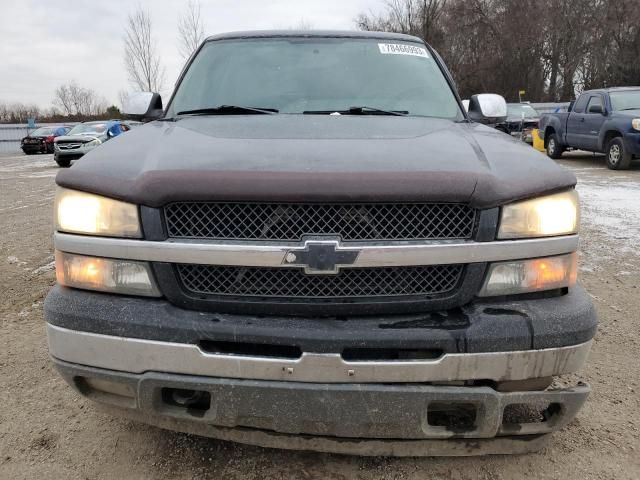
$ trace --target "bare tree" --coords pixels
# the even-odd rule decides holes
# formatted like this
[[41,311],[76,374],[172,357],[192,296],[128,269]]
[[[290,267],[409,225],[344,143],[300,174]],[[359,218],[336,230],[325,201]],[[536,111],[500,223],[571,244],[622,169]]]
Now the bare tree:
[[187,7],[184,13],[180,18],[178,24],[178,48],[180,53],[185,59],[190,57],[203,41],[205,37],[205,33],[201,13],[201,6],[198,0],[189,0]]
[[138,90],[158,92],[162,90],[164,82],[165,70],[161,64],[160,57],[157,52],[155,40],[153,36],[151,19],[148,13],[140,7],[133,13],[128,16],[124,34],[125,50],[125,65],[130,81]]
[[69,116],[74,113],[74,106],[72,100],[72,95],[70,90],[70,85],[62,85],[55,89],[55,97],[53,101],[53,104],[60,108],[65,115]]
[[356,23],[361,30],[374,30],[391,31],[420,36],[430,42],[435,43],[436,27],[447,7],[447,0],[386,0],[386,10],[382,15],[368,14],[361,14],[356,19]]
[[20,103],[16,103],[8,104],[0,102],[0,123],[26,123],[29,118],[39,119],[41,115],[40,109],[34,105],[27,105]]
[[53,123],[73,121],[100,120],[105,120],[113,118],[120,118],[121,114],[118,108],[113,106],[107,108],[105,102],[98,97],[98,101],[94,103],[93,110],[90,114],[68,114],[56,107],[52,107],[45,109],[41,109],[35,105],[27,105],[20,103],[12,103],[10,104],[0,101],[0,123],[23,124],[27,122],[30,118],[36,119],[37,123]]
[[61,85],[55,90],[55,97],[52,103],[61,109],[62,113],[70,117],[86,117],[98,115],[106,110],[106,102],[104,98],[99,95],[93,90],[79,86],[75,81]]
[[501,93],[510,100],[517,102],[519,90],[526,90],[528,100],[569,101],[579,90],[607,85],[635,85],[640,77],[640,67],[636,60],[640,54],[640,13],[637,8],[638,0],[386,0],[386,7],[379,13],[363,13],[354,20],[361,30],[380,30],[412,34],[421,37],[431,44],[445,60],[463,96],[486,91]]

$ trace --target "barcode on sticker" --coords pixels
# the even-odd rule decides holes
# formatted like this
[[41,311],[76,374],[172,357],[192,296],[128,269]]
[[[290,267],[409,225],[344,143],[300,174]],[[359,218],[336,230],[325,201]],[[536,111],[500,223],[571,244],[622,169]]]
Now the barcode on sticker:
[[422,47],[404,44],[398,44],[378,43],[380,53],[384,54],[407,55],[429,58],[428,53],[426,49]]

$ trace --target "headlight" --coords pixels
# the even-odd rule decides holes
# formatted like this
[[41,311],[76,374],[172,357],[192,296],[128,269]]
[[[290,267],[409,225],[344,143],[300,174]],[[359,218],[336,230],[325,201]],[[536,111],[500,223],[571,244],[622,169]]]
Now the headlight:
[[149,264],[142,262],[83,256],[56,251],[56,276],[59,284],[70,287],[121,294],[158,297],[160,295],[152,276]]
[[640,118],[637,118],[632,120],[632,128],[638,131],[640,131]]
[[498,237],[500,239],[508,239],[551,236],[573,234],[577,233],[579,224],[579,206],[578,193],[574,190],[564,192],[503,206]]
[[63,232],[119,237],[141,238],[142,236],[137,205],[127,203],[92,194],[59,188],[57,192],[54,209],[55,213],[56,229]]
[[85,144],[84,147],[87,148],[87,147],[92,148],[99,146],[102,142],[98,139],[95,139]]
[[499,296],[528,293],[570,287],[576,284],[577,276],[577,253],[567,255],[510,262],[496,263],[491,265],[483,287],[479,295],[483,297],[492,296]]

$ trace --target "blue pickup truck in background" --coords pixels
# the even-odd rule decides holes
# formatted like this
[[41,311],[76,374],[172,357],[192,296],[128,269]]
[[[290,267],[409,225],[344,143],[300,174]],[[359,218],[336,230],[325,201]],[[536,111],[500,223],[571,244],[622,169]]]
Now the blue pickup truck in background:
[[605,153],[607,167],[615,170],[628,168],[634,158],[640,157],[640,87],[619,87],[586,91],[573,103],[568,112],[545,114],[540,119],[539,130],[544,139],[546,151],[549,157],[556,159],[561,157],[563,152],[570,149],[577,149],[595,152]]

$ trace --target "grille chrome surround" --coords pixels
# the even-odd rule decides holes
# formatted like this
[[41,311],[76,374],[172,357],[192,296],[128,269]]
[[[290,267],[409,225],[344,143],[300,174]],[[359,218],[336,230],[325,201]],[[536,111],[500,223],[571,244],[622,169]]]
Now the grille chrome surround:
[[78,149],[83,145],[80,143],[58,143],[56,144],[60,150],[67,150]]
[[475,209],[463,204],[433,203],[353,204],[305,204],[180,202],[167,205],[164,210],[167,231],[169,238],[284,241],[300,241],[306,236],[328,235],[339,237],[344,241],[394,241],[417,240],[472,239],[477,213]]
[[413,296],[429,296],[450,293],[459,285],[464,269],[464,265],[448,265],[370,268],[351,268],[342,270],[336,275],[306,275],[301,268],[273,268],[212,266],[188,264],[176,265],[178,277],[187,291],[197,295],[294,299],[345,299],[350,300],[359,298]]

